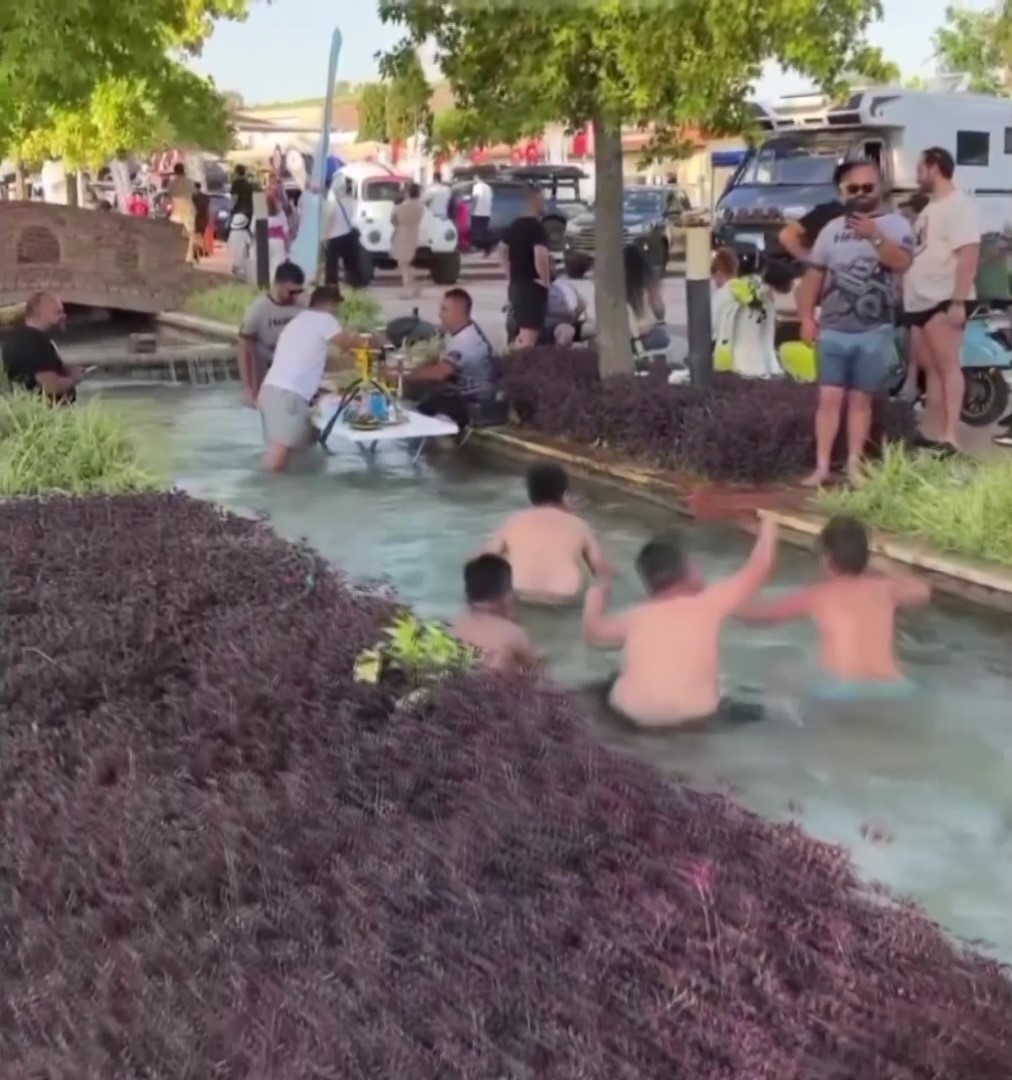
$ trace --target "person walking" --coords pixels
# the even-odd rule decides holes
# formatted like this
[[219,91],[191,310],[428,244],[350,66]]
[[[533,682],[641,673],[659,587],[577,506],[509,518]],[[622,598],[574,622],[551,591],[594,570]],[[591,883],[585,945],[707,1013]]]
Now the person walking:
[[413,263],[419,244],[420,229],[426,208],[422,200],[420,185],[412,182],[407,188],[405,200],[394,206],[391,217],[393,228],[391,243],[391,252],[396,262],[402,279],[403,291],[402,295],[406,298],[419,296],[421,292],[414,274]]
[[[847,213],[826,223],[816,238],[809,257],[809,266],[795,294],[803,341],[817,344],[820,389],[815,421],[816,460],[814,473],[803,482],[808,486],[820,486],[829,480],[832,454],[845,402],[847,407],[847,470],[851,481],[859,480],[860,464],[871,427],[872,396],[881,389],[891,366],[895,344],[894,323],[898,292],[896,276],[910,269],[914,241],[910,225],[904,216],[881,206],[881,175],[876,161],[851,161],[839,169],[839,187]],[[820,322],[816,325],[815,308],[821,306]]]
[[424,201],[430,212],[437,218],[446,219],[450,218],[452,190],[444,181],[441,171],[437,169],[433,175],[433,180],[426,190]]
[[359,285],[359,234],[353,223],[356,210],[355,200],[351,197],[347,184],[339,182],[332,187],[327,199],[326,208],[324,256],[326,285],[336,286],[339,282],[339,266],[343,264],[347,282],[353,289]]
[[194,185],[193,203],[194,207],[194,230],[192,239],[194,259],[195,264],[203,256],[213,254],[213,244],[208,250],[205,240],[210,214],[211,201],[209,195],[202,190],[202,186],[199,182]]
[[926,377],[925,435],[955,449],[959,449],[959,425],[965,389],[960,356],[969,300],[974,300],[974,284],[978,268],[981,232],[974,198],[958,189],[953,181],[955,165],[951,152],[939,146],[924,150],[917,165],[917,183],[929,200],[914,222],[914,258],[902,284],[905,319],[911,333],[911,351]]
[[194,247],[195,211],[194,198],[195,190],[193,184],[186,175],[184,165],[178,161],[173,169],[173,174],[167,186],[167,194],[170,206],[168,219],[181,227],[187,239],[187,262],[194,262],[196,257]]
[[542,221],[543,195],[539,188],[532,187],[526,192],[524,213],[513,221],[506,229],[498,249],[499,260],[508,276],[508,297],[513,319],[518,329],[516,344],[518,348],[530,348],[537,344],[545,323],[551,282],[551,261],[546,230]]
[[491,251],[488,238],[493,196],[492,188],[483,177],[478,176],[472,187],[471,234],[471,245],[474,250],[482,252],[487,257]]
[[269,268],[270,278],[274,280],[278,267],[287,259],[291,246],[288,218],[279,204],[275,194],[272,190],[266,196]]
[[642,250],[636,244],[627,244],[623,251],[626,288],[626,298],[632,335],[646,353],[657,353],[667,349],[671,343],[665,321],[665,307],[660,282]]

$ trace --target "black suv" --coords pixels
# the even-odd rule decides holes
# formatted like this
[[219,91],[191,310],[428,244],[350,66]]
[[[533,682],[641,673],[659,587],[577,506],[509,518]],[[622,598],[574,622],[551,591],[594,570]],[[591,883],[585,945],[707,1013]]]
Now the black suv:
[[[489,252],[500,242],[504,231],[509,224],[523,213],[525,196],[531,185],[543,188],[545,199],[542,220],[545,226],[551,250],[561,253],[568,222],[589,210],[589,205],[581,196],[580,181],[588,178],[582,170],[573,166],[525,166],[500,169],[483,174],[493,194],[487,244]],[[454,185],[454,193],[471,207],[473,178]]]
[[[639,245],[658,272],[663,273],[672,255],[684,257],[685,231],[681,223],[681,214],[692,207],[685,193],[675,185],[635,185],[626,187],[623,196],[623,243]],[[595,256],[595,224],[593,211],[589,211],[570,221],[564,234],[563,255],[566,274],[573,278],[583,277],[593,264]]]

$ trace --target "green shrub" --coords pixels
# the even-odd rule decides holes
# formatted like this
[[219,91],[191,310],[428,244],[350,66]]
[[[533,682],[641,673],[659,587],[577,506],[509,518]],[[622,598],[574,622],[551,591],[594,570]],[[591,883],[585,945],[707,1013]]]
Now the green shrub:
[[0,326],[14,325],[22,319],[24,314],[24,304],[9,305],[11,306],[0,307]]
[[155,478],[141,466],[135,446],[126,427],[108,405],[96,400],[71,407],[52,404],[40,395],[17,390],[0,395],[0,497],[35,496],[50,494],[92,495],[149,491],[159,488]]
[[[247,308],[260,292],[255,286],[240,282],[229,282],[191,295],[184,305],[184,312],[209,320],[238,327]],[[365,291],[346,291],[338,314],[344,328],[361,331],[372,331],[383,322],[382,307],[376,299]]]
[[867,467],[863,482],[854,489],[829,489],[819,494],[816,504],[824,512],[852,514],[876,529],[925,541],[934,549],[1012,566],[1012,459],[978,461],[962,458],[946,458],[924,453],[915,454],[898,446],[887,446],[880,461]]

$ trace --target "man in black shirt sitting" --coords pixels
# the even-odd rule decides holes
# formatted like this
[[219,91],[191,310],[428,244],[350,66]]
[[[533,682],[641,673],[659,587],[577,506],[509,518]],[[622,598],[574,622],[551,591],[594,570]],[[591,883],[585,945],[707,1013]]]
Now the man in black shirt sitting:
[[549,254],[547,233],[541,219],[543,197],[540,189],[532,187],[526,194],[524,214],[516,219],[505,229],[498,253],[500,261],[509,276],[508,297],[514,321],[518,329],[517,347],[528,348],[537,344],[547,316],[549,290],[551,283],[551,259]]
[[26,305],[24,324],[12,330],[2,343],[2,359],[5,372],[12,384],[28,390],[41,392],[61,402],[73,402],[76,397],[76,388],[84,372],[70,372],[61,359],[51,336],[52,332],[64,325],[66,317],[61,301],[50,293],[39,292],[30,297]]

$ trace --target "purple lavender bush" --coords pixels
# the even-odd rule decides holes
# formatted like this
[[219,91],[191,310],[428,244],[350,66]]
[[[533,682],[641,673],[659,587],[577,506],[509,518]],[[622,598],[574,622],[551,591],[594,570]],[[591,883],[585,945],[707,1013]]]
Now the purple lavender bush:
[[[760,484],[794,479],[812,469],[815,453],[813,423],[817,388],[787,380],[752,380],[726,374],[715,376],[713,387],[705,392],[690,386],[669,386],[663,376],[597,378],[597,355],[590,349],[546,347],[518,352],[504,359],[502,389],[518,422],[532,432],[581,444],[606,448],[629,459],[722,482]],[[874,406],[871,451],[876,452],[885,442],[911,440],[917,428],[911,406],[895,401],[878,399]],[[842,460],[844,451],[842,432],[836,455]]]
[[318,1080],[323,1077],[422,1080],[656,1080],[798,1080],[903,1077],[912,1080],[1007,1080],[1012,1074],[1012,987],[999,965],[953,945],[917,910],[863,892],[842,850],[817,843],[794,826],[775,826],[721,798],[670,784],[652,768],[599,746],[567,695],[523,681],[468,674],[439,685],[415,713],[397,709],[382,688],[354,683],[351,665],[392,616],[391,601],[362,593],[308,551],[284,543],[263,526],[176,495],[0,504],[2,659],[0,702],[0,1074],[4,1079]]

